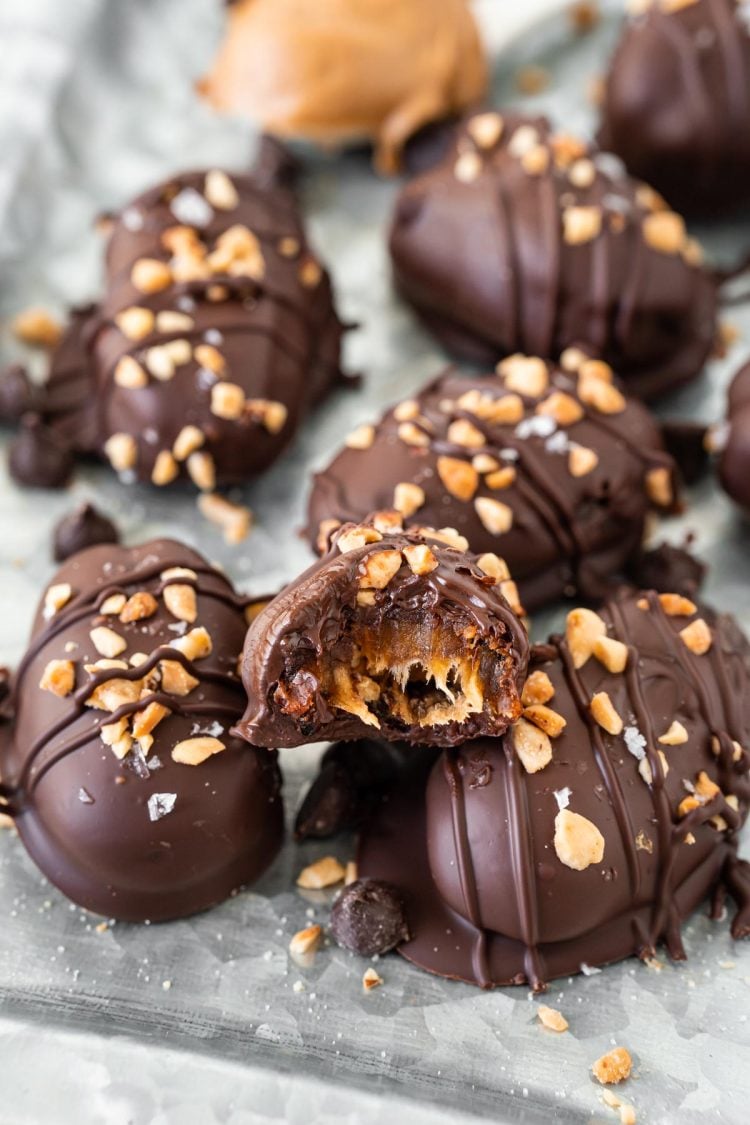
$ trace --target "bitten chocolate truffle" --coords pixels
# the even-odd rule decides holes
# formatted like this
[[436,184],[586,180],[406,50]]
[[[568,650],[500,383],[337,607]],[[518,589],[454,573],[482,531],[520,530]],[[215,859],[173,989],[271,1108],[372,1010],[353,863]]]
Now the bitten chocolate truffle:
[[365,738],[375,730],[385,737],[414,744],[451,745],[480,734],[503,732],[520,712],[519,692],[527,664],[528,644],[525,630],[505,595],[518,606],[515,588],[501,559],[489,554],[478,559],[466,553],[466,542],[453,532],[403,533],[397,520],[382,517],[367,525],[346,525],[336,534],[330,551],[265,607],[250,625],[241,668],[249,706],[234,732],[257,746],[292,747],[312,741]]
[[215,108],[245,115],[277,135],[306,139],[327,146],[372,140],[376,147],[376,163],[382,172],[396,171],[405,141],[427,123],[460,113],[483,97],[487,86],[487,63],[468,0],[357,0],[326,0],[325,10],[304,0],[238,0],[229,11],[227,34],[210,74],[198,87]]
[[747,5],[733,0],[640,0],[624,29],[606,80],[599,142],[622,157],[630,172],[652,183],[676,209],[692,216],[720,218],[742,205],[750,204],[750,24]]
[[738,371],[729,389],[727,419],[725,425],[709,433],[709,445],[719,447],[718,469],[721,482],[725,490],[740,507],[750,514],[750,362]]
[[280,185],[262,186],[254,177],[215,170],[178,175],[137,197],[115,218],[106,256],[107,285],[101,305],[75,314],[67,334],[52,357],[50,377],[40,411],[48,425],[76,451],[103,456],[125,480],[139,479],[163,488],[181,477],[204,491],[245,480],[266,468],[285,448],[308,411],[340,380],[339,351],[342,328],[334,311],[330,279],[308,246],[294,193]]
[[450,371],[391,410],[374,426],[362,426],[348,437],[345,447],[315,480],[309,506],[309,537],[323,548],[330,529],[347,520],[360,520],[375,510],[397,509],[407,526],[452,526],[465,537],[474,553],[496,552],[505,559],[528,610],[564,594],[594,599],[607,595],[639,550],[649,507],[669,508],[674,500],[673,461],[665,454],[658,426],[644,407],[620,393],[609,367],[572,348],[562,356],[564,368],[556,368],[537,358],[513,356],[500,363],[497,376],[467,378]]
[[132,549],[108,545],[92,547],[67,561],[47,588],[35,620],[29,649],[14,679],[11,730],[4,734],[0,764],[4,810],[12,815],[25,848],[47,877],[76,903],[105,916],[132,921],[159,921],[191,914],[216,904],[259,876],[278,851],[284,827],[276,753],[257,751],[228,734],[242,710],[244,698],[236,666],[244,638],[247,601],[235,594],[229,582],[198,554],[176,542],[157,540]]
[[431,331],[454,354],[483,363],[520,351],[555,360],[566,347],[582,345],[613,366],[630,391],[643,398],[654,398],[697,377],[713,348],[716,333],[717,281],[703,265],[702,247],[687,234],[683,220],[652,190],[627,176],[617,158],[593,150],[572,136],[553,133],[546,119],[490,112],[471,117],[459,131],[445,159],[404,187],[397,202],[390,239],[396,285]]
[[737,836],[750,802],[750,647],[731,618],[717,617],[680,595],[637,593],[607,604],[599,613],[577,608],[568,615],[566,634],[532,651],[529,676],[523,690],[524,714],[502,739],[481,739],[444,752],[432,766],[426,755],[414,755],[416,774],[398,784],[362,838],[358,863],[359,877],[389,881],[401,892],[412,938],[399,951],[424,969],[486,987],[517,982],[540,990],[547,981],[636,954],[648,958],[662,941],[673,959],[684,959],[680,922],[719,884],[726,883],[741,907],[732,931],[737,938],[750,932],[750,881],[747,864],[737,859]]

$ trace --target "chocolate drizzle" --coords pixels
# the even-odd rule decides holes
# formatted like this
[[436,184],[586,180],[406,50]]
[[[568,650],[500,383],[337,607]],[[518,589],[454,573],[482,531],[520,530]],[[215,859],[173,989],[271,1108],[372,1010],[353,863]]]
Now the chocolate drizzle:
[[[497,740],[484,739],[445,751],[437,762],[415,761],[363,834],[359,858],[360,876],[395,882],[405,899],[412,938],[400,951],[424,969],[481,984],[529,983],[536,991],[552,978],[634,954],[650,959],[662,941],[673,959],[685,958],[679,924],[722,880],[738,902],[735,937],[749,931],[750,873],[737,858],[737,834],[750,804],[749,709],[750,646],[732,621],[668,596],[629,594],[605,606],[600,615],[608,637],[627,646],[626,670],[611,672],[593,655],[583,663],[574,633],[532,650],[531,671],[546,675],[554,692],[547,705],[568,722],[561,734],[552,740],[552,760],[537,772],[527,773],[511,732]],[[604,840],[602,862],[589,859],[573,870],[553,839],[558,809],[568,809],[599,829]],[[624,730],[615,736],[602,727],[592,708],[592,697],[605,691]],[[710,648],[689,648],[683,630],[700,620],[709,624]]]

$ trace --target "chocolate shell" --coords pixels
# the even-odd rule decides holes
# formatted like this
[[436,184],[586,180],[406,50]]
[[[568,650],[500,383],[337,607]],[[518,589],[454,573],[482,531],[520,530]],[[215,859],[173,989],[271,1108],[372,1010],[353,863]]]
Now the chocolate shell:
[[524,982],[539,990],[549,980],[637,954],[649,958],[663,941],[671,957],[683,959],[679,924],[724,879],[743,907],[732,931],[742,937],[750,929],[748,866],[736,860],[737,836],[750,802],[750,645],[731,619],[712,615],[679,595],[644,593],[606,604],[599,615],[578,608],[569,615],[566,636],[533,650],[522,718],[502,739],[482,739],[445,751],[432,763],[417,755],[411,779],[399,784],[363,836],[358,861],[359,876],[393,883],[403,896],[411,937],[399,950],[421,968],[486,987]]
[[329,278],[308,245],[294,194],[280,185],[264,186],[254,177],[215,170],[180,174],[137,197],[115,218],[106,256],[106,293],[99,307],[79,311],[52,359],[50,376],[40,413],[73,450],[105,457],[125,480],[139,479],[163,487],[182,477],[204,490],[241,482],[265,469],[286,447],[306,414],[340,380],[339,353],[342,328],[335,314]]
[[667,509],[674,501],[673,468],[655,421],[642,405],[621,395],[607,366],[572,349],[562,357],[568,371],[551,367],[539,359],[515,356],[500,364],[498,376],[466,378],[449,371],[417,395],[393,408],[374,427],[362,426],[350,436],[345,447],[315,479],[308,512],[308,535],[321,548],[336,521],[360,520],[377,509],[399,509],[407,526],[450,526],[466,537],[473,552],[495,551],[505,559],[528,610],[564,594],[593,599],[604,597],[640,549],[646,517],[652,504]]
[[727,421],[724,430],[710,434],[709,443],[717,443],[719,447],[718,469],[721,482],[725,490],[740,507],[750,514],[750,362],[738,372],[729,388]]
[[582,345],[614,367],[632,393],[651,399],[696,378],[712,350],[716,331],[717,302],[716,279],[702,264],[702,248],[687,235],[682,218],[667,209],[657,193],[627,176],[617,158],[591,150],[577,138],[553,133],[546,119],[489,113],[474,116],[458,131],[451,149],[440,163],[405,186],[398,199],[390,240],[396,284],[427,326],[452,353],[484,364],[519,351],[555,360],[566,347]]
[[99,914],[130,921],[161,921],[194,913],[220,902],[262,873],[278,851],[284,829],[277,755],[252,749],[229,734],[230,725],[241,715],[244,698],[236,667],[244,636],[247,601],[235,594],[229,582],[197,553],[173,541],[158,540],[130,549],[110,545],[93,547],[69,559],[49,585],[35,619],[29,649],[15,677],[12,701],[13,721],[0,746],[3,800],[31,857],[50,880],[75,902]]
[[720,218],[750,201],[750,26],[746,7],[734,0],[644,1],[627,22],[612,60],[605,85],[599,143],[621,157],[631,173],[648,181],[676,208],[692,216]]
[[286,137],[302,138],[327,146],[373,141],[378,169],[391,174],[398,168],[404,143],[426,123],[457,114],[483,98],[488,80],[486,59],[468,0],[357,0],[326,0],[325,11],[304,0],[238,0],[229,12],[227,33],[210,74],[199,83],[200,92],[219,110],[245,115],[271,132]]
[[516,590],[501,559],[494,555],[472,557],[456,533],[403,533],[397,520],[376,520],[374,525],[346,525],[335,537],[330,551],[265,607],[251,624],[245,644],[241,669],[249,706],[233,732],[257,746],[291,747],[322,740],[365,738],[372,733],[413,744],[451,745],[482,734],[503,732],[521,711],[519,693],[528,658],[528,639],[519,619]]

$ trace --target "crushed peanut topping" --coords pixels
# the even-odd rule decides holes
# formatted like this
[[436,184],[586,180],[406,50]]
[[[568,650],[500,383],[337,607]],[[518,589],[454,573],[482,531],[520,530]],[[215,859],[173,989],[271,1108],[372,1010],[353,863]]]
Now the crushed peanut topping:
[[343,881],[346,873],[345,869],[335,857],[327,856],[304,868],[300,873],[297,879],[297,885],[305,889],[323,889],[337,884]]
[[596,825],[585,817],[566,808],[558,811],[555,820],[554,846],[557,856],[563,864],[574,870],[581,871],[593,864],[599,864],[603,859],[605,847],[604,837]]
[[61,698],[70,694],[75,686],[75,663],[69,660],[56,659],[48,662],[39,683],[39,689],[51,692]]
[[554,697],[555,689],[547,673],[537,669],[529,675],[522,691],[522,702],[525,707],[546,703]]
[[159,487],[165,486],[171,483],[175,480],[179,473],[179,466],[172,453],[167,450],[161,450],[157,455],[151,475],[151,480],[153,484]]
[[124,624],[149,618],[158,611],[158,603],[155,597],[148,591],[138,591],[127,599],[119,614],[119,620]]
[[420,486],[407,482],[403,482],[396,485],[394,492],[394,508],[405,517],[411,516],[424,505],[426,498],[424,491]]
[[408,565],[414,574],[418,576],[423,576],[431,572],[438,567],[438,560],[431,549],[425,544],[419,545],[411,545],[404,548],[403,553]]
[[593,648],[593,655],[611,674],[620,674],[625,670],[628,660],[628,649],[626,644],[608,636],[596,637]]
[[224,171],[217,169],[213,169],[207,173],[204,186],[204,196],[210,205],[218,210],[228,211],[235,209],[239,204],[239,195],[232,181]]
[[124,433],[115,433],[108,438],[103,447],[106,455],[116,472],[127,472],[136,466],[138,452],[136,439],[131,435]]
[[47,619],[51,618],[63,608],[71,598],[73,593],[71,585],[67,583],[60,583],[49,586],[44,597],[43,617]]
[[206,736],[200,736],[178,742],[172,750],[171,757],[175,762],[192,766],[200,765],[210,757],[225,750],[225,744],[217,738]]
[[596,206],[571,206],[565,208],[563,212],[563,233],[564,241],[570,245],[580,245],[592,241],[600,234],[602,227],[602,210]]
[[474,506],[478,516],[484,527],[490,534],[497,535],[503,534],[509,531],[513,524],[513,511],[508,505],[488,497],[477,497],[474,501]]
[[115,316],[115,322],[124,336],[133,341],[138,341],[146,337],[153,331],[155,320],[153,312],[149,309],[137,306],[131,306]]
[[402,557],[399,550],[380,550],[374,552],[365,558],[360,564],[360,575],[359,582],[361,588],[384,589],[398,572],[402,564]]
[[658,595],[661,607],[668,616],[691,616],[697,612],[697,606],[689,599],[679,594],[673,593],[663,593]]
[[437,460],[437,469],[440,479],[448,492],[456,498],[462,501],[470,501],[474,496],[479,484],[479,475],[470,462],[447,456],[440,456]]
[[498,113],[489,112],[476,115],[470,119],[467,125],[467,131],[479,148],[484,149],[491,149],[496,145],[502,135],[504,124],[503,118]]
[[551,742],[547,734],[537,726],[529,722],[525,718],[521,718],[513,727],[513,745],[517,755],[527,773],[533,774],[545,768],[552,760],[552,747]]
[[369,424],[363,424],[358,427],[349,434],[345,440],[345,444],[348,448],[363,451],[369,449],[373,445],[375,438],[375,429],[373,425]]
[[133,357],[125,355],[119,360],[114,370],[114,382],[119,386],[129,389],[137,389],[146,386],[148,382],[148,377],[142,366]]
[[544,704],[535,703],[525,707],[523,717],[542,730],[552,738],[556,738],[560,736],[567,724],[563,716]]
[[696,655],[705,655],[711,648],[713,640],[711,630],[703,619],[699,618],[680,631],[679,635],[688,649]]
[[547,365],[544,361],[538,358],[515,354],[499,362],[496,369],[497,373],[504,378],[506,388],[520,395],[532,398],[538,398],[547,390],[549,383],[549,375]]
[[171,451],[178,462],[184,462],[194,452],[202,447],[205,442],[205,435],[199,428],[193,425],[188,425],[183,427],[175,440]]
[[131,281],[134,287],[144,293],[149,294],[158,292],[168,287],[172,282],[172,274],[168,265],[158,259],[148,258],[143,258],[136,260],[131,269]]
[[688,733],[683,724],[676,720],[674,720],[666,732],[658,738],[659,743],[670,746],[682,745],[688,741]]
[[114,658],[118,656],[127,649],[128,645],[127,641],[113,630],[105,626],[100,626],[91,630],[89,635],[94,646],[101,655],[108,658]]
[[183,584],[171,584],[164,587],[163,596],[165,605],[170,614],[179,620],[193,624],[197,616],[197,601],[195,589],[191,586]]
[[599,458],[596,452],[589,448],[577,445],[575,445],[569,450],[568,461],[568,468],[571,475],[576,478],[586,476],[596,468],[599,462]]
[[665,467],[651,469],[646,476],[646,491],[650,500],[659,507],[668,508],[674,503],[674,493],[672,481],[672,475],[669,469]]
[[623,721],[615,709],[608,694],[600,691],[593,696],[590,705],[590,711],[597,724],[612,735],[619,735],[623,728]]
[[487,552],[478,558],[477,563],[480,570],[485,574],[496,579],[497,583],[510,580],[510,574],[507,565],[503,559],[491,552]]
[[584,666],[593,654],[597,640],[607,635],[607,626],[600,616],[589,609],[581,607],[572,610],[568,613],[566,621],[566,640],[571,656],[574,668],[578,670]]

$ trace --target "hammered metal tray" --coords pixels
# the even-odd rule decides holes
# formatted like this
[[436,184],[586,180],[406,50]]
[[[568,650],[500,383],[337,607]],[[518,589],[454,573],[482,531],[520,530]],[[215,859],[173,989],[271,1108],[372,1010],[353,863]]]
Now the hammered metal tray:
[[[109,925],[69,904],[33,867],[12,831],[0,837],[0,1121],[249,1122],[271,1117],[291,1121],[463,1121],[470,1114],[505,1122],[617,1121],[589,1074],[590,1063],[617,1041],[629,1047],[637,1064],[627,1094],[643,1122],[746,1122],[750,1100],[750,948],[732,944],[726,921],[711,924],[701,912],[686,927],[687,964],[648,968],[635,960],[551,986],[549,1002],[565,1011],[572,1029],[563,1037],[540,1029],[526,989],[500,989],[490,994],[422,974],[395,955],[379,962],[384,985],[369,996],[361,991],[362,961],[327,945],[306,969],[292,963],[287,950],[290,935],[312,920],[327,920],[330,895],[297,892],[293,879],[301,866],[332,850],[344,860],[353,854],[353,840],[296,848],[290,841],[261,883],[206,915],[162,926]],[[256,512],[257,528],[241,548],[230,548],[198,517],[192,495],[123,488],[106,469],[87,466],[66,494],[21,493],[0,468],[0,662],[14,663],[22,652],[39,589],[50,576],[49,533],[52,522],[81,498],[92,498],[118,520],[128,543],[156,534],[176,535],[221,562],[244,590],[265,591],[294,576],[310,559],[299,537],[308,477],[349,430],[438,371],[446,360],[391,291],[384,235],[396,185],[376,181],[364,154],[322,159],[306,153],[305,198],[314,237],[336,280],[343,316],[361,326],[347,338],[347,365],[367,375],[361,390],[341,393],[317,413],[287,456],[260,481],[237,494]],[[219,14],[204,0],[108,4],[82,34],[75,73],[65,84],[39,150],[29,163],[2,233],[2,317],[32,302],[63,307],[98,292],[100,248],[91,227],[93,216],[173,170],[192,165],[246,167],[256,142],[249,127],[214,118],[192,95],[191,80],[205,69],[218,34]],[[618,14],[613,4],[593,34],[576,37],[564,12],[547,18],[497,54],[495,102],[549,112],[564,127],[590,133],[595,119],[586,92],[615,38]],[[663,525],[660,533],[678,543],[689,530],[711,570],[705,594],[750,625],[750,531],[721,493],[708,481],[691,492],[688,513]],[[741,339],[699,382],[661,408],[670,416],[719,420],[727,378],[750,353],[750,313],[731,311]],[[320,750],[284,754],[287,808],[291,816]],[[750,223],[705,234],[716,256],[729,259],[750,242]],[[540,96],[520,98],[514,85],[517,69],[532,62],[549,70],[550,85]],[[486,0],[481,13],[492,43],[503,38],[506,2]],[[560,620],[561,611],[540,615],[533,625],[538,637]],[[3,358],[17,354],[6,334]]]

